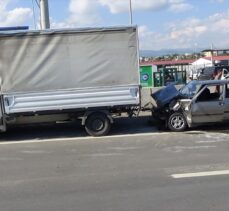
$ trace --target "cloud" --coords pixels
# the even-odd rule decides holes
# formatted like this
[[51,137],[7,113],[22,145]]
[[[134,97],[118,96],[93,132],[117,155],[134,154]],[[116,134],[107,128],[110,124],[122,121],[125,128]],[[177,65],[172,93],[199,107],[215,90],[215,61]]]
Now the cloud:
[[215,3],[213,2],[219,3],[223,3],[225,1],[223,0],[210,0],[210,2]]
[[[168,7],[169,2],[167,1],[169,0],[156,0],[158,1],[152,0],[145,0],[143,3],[142,0],[132,0],[132,4],[133,10],[140,10],[138,11],[147,10],[159,10]],[[117,1],[109,0],[99,0],[99,3],[104,6],[107,6],[109,9],[111,13],[115,14],[119,13],[126,12],[129,10],[129,0],[115,0]]]
[[140,49],[145,50],[154,50],[163,49],[174,48],[174,47],[169,36],[169,34],[165,34],[151,31],[147,26],[143,25],[144,26],[139,26],[139,30],[138,28],[139,34],[139,39]]
[[[144,0],[144,2],[141,0],[132,0],[132,4],[133,10],[140,11],[153,11],[165,9],[168,9],[174,12],[181,12],[189,10],[193,8],[194,7],[185,0]],[[117,1],[111,0],[99,0],[99,3],[103,6],[104,6],[108,7],[111,13],[115,14],[119,13],[126,12],[129,10],[129,0],[115,0]]]
[[183,0],[170,0],[170,5],[169,10],[175,12],[183,12],[193,9],[193,6],[192,5],[188,3]]
[[202,34],[207,31],[207,26],[200,21],[201,20],[194,18],[190,18],[192,19],[187,19],[184,21],[177,22],[174,24],[170,24],[170,38],[174,40],[176,40],[180,39],[184,37],[189,38],[196,38],[200,36]]
[[[99,11],[104,7],[109,9],[110,13],[115,14],[127,12],[129,11],[129,0],[82,0],[70,0],[69,9],[70,16],[61,22],[56,22],[53,19],[51,23],[52,28],[58,28],[73,27],[86,26],[99,25],[102,21],[102,17]],[[193,8],[192,5],[188,4],[186,0],[144,0],[144,4],[141,0],[132,0],[132,4],[133,10],[140,11],[153,11],[157,10],[168,9],[173,12],[182,12],[187,10]]]
[[25,8],[19,7],[11,10],[7,10],[7,7],[11,0],[0,1],[0,26],[15,26],[25,24],[26,21],[27,23],[27,19],[31,18],[32,14],[32,10],[29,8]]
[[[52,27],[56,28],[57,27],[63,27],[84,26],[88,26],[98,24],[101,22],[102,18],[100,14],[99,15],[99,11],[102,7],[106,7],[109,9],[110,13],[115,14],[129,11],[129,0],[82,0],[70,0],[69,9],[70,14],[68,18],[61,22],[58,22],[52,21]],[[142,0],[132,0],[134,10],[156,10],[168,7],[168,0],[157,0],[159,1],[151,0],[145,0],[143,5]]]
[[69,7],[68,9],[70,14],[69,15],[66,19],[61,22],[55,22],[55,20],[51,19],[51,24],[52,28],[64,28],[77,27],[94,25],[100,22],[100,16],[98,12],[98,7],[99,5],[97,0],[74,0],[70,0]]
[[97,8],[98,6],[96,1],[86,0],[72,0],[70,1],[69,10],[71,14],[68,20],[69,23],[88,25],[86,24],[92,24],[98,22],[100,18],[97,12]]
[[[155,49],[178,48],[193,48],[193,45],[197,42],[199,47],[208,47],[212,43],[216,45],[224,47],[229,45],[228,37],[229,27],[229,10],[221,13],[216,13],[208,17],[202,19],[193,17],[193,18],[184,19],[163,24],[160,31],[153,31],[148,27],[143,25],[139,27],[140,49]],[[100,7],[107,7],[112,14],[127,12],[129,8],[129,0],[83,0],[70,0],[69,10],[70,14],[68,18],[61,22],[52,21],[52,27],[58,28],[94,25],[98,25],[102,19],[102,15],[98,13],[102,8]],[[168,10],[174,12],[183,12],[191,9],[194,7],[185,0],[144,0],[144,5],[141,0],[132,0],[134,10],[150,11],[151,10]],[[217,2],[222,2],[218,0]]]
[[225,48],[225,46],[229,47],[228,35],[229,31],[229,11],[222,13],[217,13],[204,19],[192,18],[174,22],[164,25],[165,32],[161,32],[151,31],[147,26],[143,26],[139,27],[140,48],[147,50],[153,49],[184,48],[193,48],[194,44],[197,43],[199,47],[209,47],[213,42],[216,47],[221,48]]
[[228,33],[229,31],[229,9],[227,12],[223,13],[217,13],[213,15],[208,17],[207,21],[210,23],[209,26],[209,31],[216,33],[220,33],[218,34],[224,33]]

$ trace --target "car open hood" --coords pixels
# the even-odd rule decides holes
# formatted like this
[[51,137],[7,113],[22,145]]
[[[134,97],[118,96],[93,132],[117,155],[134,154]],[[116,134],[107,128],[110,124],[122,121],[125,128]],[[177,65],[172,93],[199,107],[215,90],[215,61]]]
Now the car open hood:
[[179,92],[173,84],[171,84],[151,94],[152,98],[156,101],[158,107],[163,107],[167,104],[169,103],[174,99],[181,98],[180,96],[179,98],[180,94]]

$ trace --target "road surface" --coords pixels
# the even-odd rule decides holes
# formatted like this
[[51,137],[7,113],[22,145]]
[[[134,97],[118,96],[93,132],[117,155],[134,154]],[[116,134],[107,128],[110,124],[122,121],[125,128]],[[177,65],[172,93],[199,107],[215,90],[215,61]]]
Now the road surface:
[[216,132],[214,128],[206,128],[196,131],[189,131],[182,133],[161,132],[147,124],[147,120],[143,118],[140,125],[136,121],[130,122],[126,121],[118,123],[111,132],[111,136],[99,138],[88,137],[80,126],[75,131],[75,126],[54,126],[12,129],[7,133],[1,135],[0,148],[0,203],[2,211],[64,211],[185,211],[229,211],[229,137],[225,126]]

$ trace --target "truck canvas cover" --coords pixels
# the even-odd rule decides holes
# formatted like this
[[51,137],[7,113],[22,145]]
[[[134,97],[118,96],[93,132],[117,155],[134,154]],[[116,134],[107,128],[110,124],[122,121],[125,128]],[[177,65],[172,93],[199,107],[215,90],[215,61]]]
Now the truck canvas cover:
[[3,94],[32,92],[40,92],[50,90],[55,90],[98,87],[132,85],[139,85],[138,66],[138,52],[136,27],[116,27],[114,28],[97,28],[62,30],[33,31],[0,33],[0,81],[1,91]]

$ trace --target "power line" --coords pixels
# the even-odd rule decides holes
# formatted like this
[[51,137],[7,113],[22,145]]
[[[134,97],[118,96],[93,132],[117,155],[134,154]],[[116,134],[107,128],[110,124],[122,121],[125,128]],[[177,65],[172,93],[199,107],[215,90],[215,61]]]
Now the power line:
[[39,4],[38,0],[35,0],[36,4],[37,4],[38,8],[40,8],[40,4]]
[[35,13],[34,0],[32,0],[33,14],[34,27],[36,31],[36,17]]

